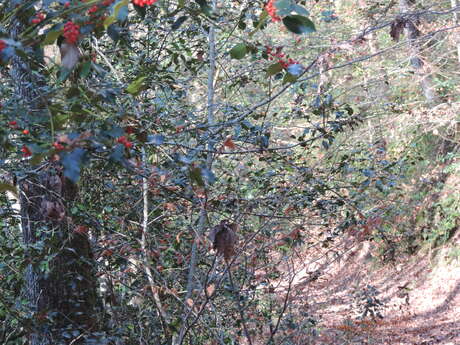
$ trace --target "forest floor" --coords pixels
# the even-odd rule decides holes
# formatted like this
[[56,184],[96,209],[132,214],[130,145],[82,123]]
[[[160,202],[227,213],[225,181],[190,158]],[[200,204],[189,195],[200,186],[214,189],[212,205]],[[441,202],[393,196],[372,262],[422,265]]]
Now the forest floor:
[[[376,259],[382,255],[378,253],[375,243],[360,240],[350,235],[345,236],[334,248],[318,248],[302,253],[297,265],[295,278],[290,287],[294,305],[318,321],[313,327],[315,336],[305,338],[298,344],[307,345],[362,345],[366,344],[387,345],[460,345],[460,232],[457,221],[457,229],[452,238],[442,246],[435,249],[424,248],[412,256],[398,257],[384,265]],[[445,180],[444,186],[438,196],[442,198],[457,194],[460,187],[460,175],[458,171]],[[382,317],[376,316],[372,317],[372,312],[380,312]],[[407,195],[414,194],[408,190]],[[367,308],[367,316],[363,317]],[[285,292],[288,286],[284,285]]]
[[[319,331],[315,340],[309,344],[326,345],[364,344],[397,345],[429,345],[433,344],[460,345],[460,258],[449,255],[451,247],[446,247],[437,251],[436,255],[432,253],[419,254],[412,257],[397,259],[394,263],[381,267],[372,262],[372,245],[368,242],[362,242],[339,261],[332,265],[322,266],[329,268],[314,280],[309,279],[306,274],[300,274],[293,287],[298,300],[308,312],[320,320],[316,326]],[[372,311],[372,303],[378,300],[383,304],[379,309],[383,317],[372,318],[369,314],[365,318],[360,319],[366,306]],[[457,233],[449,245],[460,245],[460,233]]]

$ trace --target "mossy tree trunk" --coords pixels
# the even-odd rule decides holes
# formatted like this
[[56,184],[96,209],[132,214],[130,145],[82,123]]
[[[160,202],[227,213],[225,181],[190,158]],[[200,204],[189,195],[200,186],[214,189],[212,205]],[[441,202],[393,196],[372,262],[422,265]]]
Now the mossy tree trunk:
[[[84,344],[89,339],[94,339],[94,333],[97,329],[98,302],[92,254],[89,241],[85,233],[75,231],[75,227],[67,211],[76,194],[76,185],[62,175],[62,171],[58,163],[50,161],[38,166],[24,166],[18,176],[18,185],[20,193],[20,206],[22,234],[25,251],[25,284],[23,294],[28,303],[26,310],[28,315],[24,324],[28,345]],[[18,104],[18,110],[27,111],[31,123],[44,122],[39,120],[50,116],[45,98],[46,80],[37,73],[33,73],[32,68],[25,59],[15,56],[10,71],[14,84],[14,96]],[[26,26],[17,19],[10,28],[13,37],[18,37]]]

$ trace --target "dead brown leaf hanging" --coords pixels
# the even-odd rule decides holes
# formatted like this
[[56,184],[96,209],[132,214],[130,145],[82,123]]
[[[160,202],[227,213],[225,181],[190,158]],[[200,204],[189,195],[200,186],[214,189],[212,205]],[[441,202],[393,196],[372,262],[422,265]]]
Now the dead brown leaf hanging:
[[216,250],[218,255],[223,255],[225,260],[228,262],[235,253],[235,247],[237,240],[236,233],[238,229],[238,225],[235,223],[230,223],[224,219],[220,224],[214,227],[211,231],[209,237],[213,245],[213,249]]
[[404,29],[406,24],[406,21],[402,18],[397,18],[391,25],[390,35],[395,42],[399,41],[400,36]]
[[40,206],[41,208],[40,212],[44,215],[45,218],[55,221],[61,221],[64,219],[65,215],[65,211],[64,207],[62,203],[58,201],[50,201],[43,199]]
[[60,47],[61,59],[61,66],[66,69],[70,71],[73,69],[78,62],[81,55],[79,48],[74,44],[70,44],[65,42],[63,42]]

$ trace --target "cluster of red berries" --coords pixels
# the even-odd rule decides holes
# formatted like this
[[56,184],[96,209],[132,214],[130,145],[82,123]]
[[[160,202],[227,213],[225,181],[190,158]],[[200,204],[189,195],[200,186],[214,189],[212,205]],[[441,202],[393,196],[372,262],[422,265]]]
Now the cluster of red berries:
[[98,11],[99,7],[97,5],[93,5],[88,11],[89,16],[90,15]]
[[143,7],[147,5],[152,5],[159,0],[132,0],[133,3],[138,6]]
[[35,18],[34,18],[30,21],[32,22],[30,23],[37,24],[41,22],[45,19],[45,14],[40,12],[36,14]]
[[7,45],[5,41],[1,40],[0,41],[0,53],[5,49]]
[[[21,149],[21,153],[22,152],[24,157],[28,157],[32,155],[32,153],[30,149],[25,145],[23,145]],[[16,129],[18,129],[18,126],[17,121],[13,120],[14,121],[9,121],[8,124],[11,128]],[[25,135],[29,135],[30,133],[31,132],[27,129],[25,129],[21,132]]]
[[115,0],[104,0],[102,3],[103,6],[108,6],[112,4]]
[[80,32],[80,26],[76,24],[71,21],[68,21],[64,26],[63,35],[66,40],[69,44],[74,44],[77,42]]
[[135,128],[133,126],[129,126],[125,128],[125,131],[127,134],[131,134],[135,133]]
[[281,19],[276,13],[277,11],[275,5],[276,0],[269,0],[265,8],[268,13],[271,17],[273,22],[277,22],[281,21]]
[[22,149],[21,147],[21,152],[22,152],[24,157],[28,157],[32,155],[32,152],[31,151],[27,146],[23,145]]
[[283,47],[277,47],[275,51],[273,51],[273,48],[269,46],[266,46],[266,52],[269,57],[267,58],[270,60],[278,59],[278,63],[285,69],[287,69],[290,65],[294,64],[298,64],[300,63],[296,61],[291,58],[287,58],[287,61],[286,58],[286,54],[285,54],[281,52],[282,48]]
[[[9,127],[11,127],[13,129],[19,129],[18,126],[17,121],[13,120],[14,121],[9,121],[8,123]],[[29,129],[26,129],[22,130],[22,132],[24,135],[29,135],[30,133]]]
[[61,143],[56,141],[56,142],[53,143],[53,147],[58,151],[64,150],[65,148]]
[[133,143],[129,141],[126,137],[127,136],[122,136],[117,139],[117,142],[122,144],[127,148],[131,148],[133,147]]

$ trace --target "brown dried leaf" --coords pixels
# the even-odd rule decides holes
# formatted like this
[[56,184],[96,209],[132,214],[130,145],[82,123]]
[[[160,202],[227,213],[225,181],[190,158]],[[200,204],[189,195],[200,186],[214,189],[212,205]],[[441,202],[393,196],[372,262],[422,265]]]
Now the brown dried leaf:
[[63,43],[60,48],[61,58],[61,66],[66,69],[68,70],[72,70],[77,63],[81,55],[80,51],[76,45],[75,44]]
[[215,286],[214,284],[210,284],[206,289],[207,296],[212,296],[212,294],[213,294],[215,290]]
[[64,219],[65,215],[65,211],[64,207],[60,202],[56,202],[50,201],[44,199],[41,203],[41,213],[45,216],[43,217],[51,219],[53,220],[60,221]]
[[406,24],[405,20],[401,18],[397,18],[392,24],[391,26],[390,35],[395,42],[399,41],[400,36],[404,29]]
[[235,149],[236,147],[236,146],[233,141],[231,136],[228,136],[225,140],[223,144],[226,147],[231,149]]
[[235,247],[237,240],[236,234],[238,227],[238,225],[234,223],[230,223],[224,219],[220,224],[214,227],[211,231],[209,237],[213,244],[213,249],[216,250],[218,255],[223,255],[226,261],[230,261],[231,257],[235,255]]

